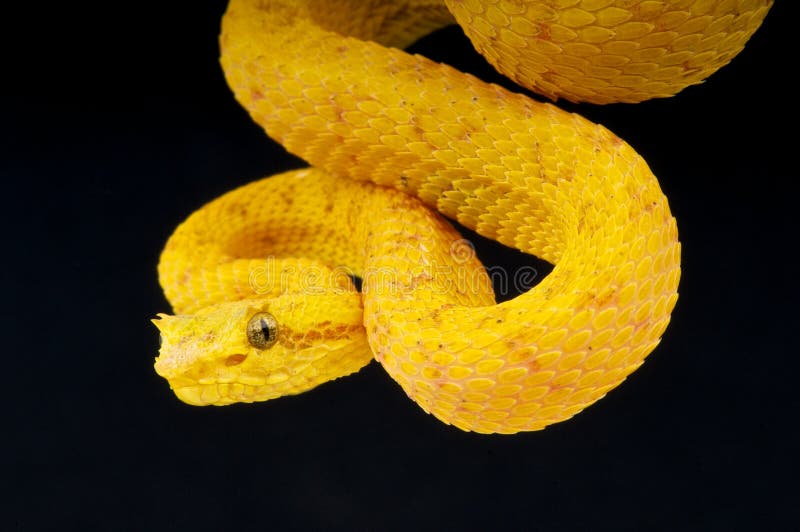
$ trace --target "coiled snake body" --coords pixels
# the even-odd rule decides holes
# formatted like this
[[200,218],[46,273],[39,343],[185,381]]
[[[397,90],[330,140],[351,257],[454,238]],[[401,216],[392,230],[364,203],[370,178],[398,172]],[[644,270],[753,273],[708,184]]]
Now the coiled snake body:
[[[572,416],[619,384],[657,346],[676,303],[681,253],[675,221],[653,173],[635,150],[600,125],[386,45],[403,46],[451,19],[439,2],[353,2],[232,0],[224,19],[221,38],[222,64],[235,96],[269,135],[314,166],[238,188],[195,213],[171,236],[159,264],[160,281],[177,315],[157,319],[163,343],[156,367],[183,401],[198,405],[262,400],[299,392],[363,367],[374,356],[422,409],[464,430],[507,433],[539,429]],[[446,2],[470,37],[498,68],[547,95],[600,102],[663,96],[696,82],[735,55],[765,16],[771,1],[631,2],[620,1],[504,2]],[[426,205],[484,235],[556,264],[552,272],[533,289],[514,299],[496,305],[487,275],[456,231]],[[349,274],[363,277],[363,295],[353,289]],[[547,56],[553,47],[563,49],[563,58]],[[632,35],[650,28],[635,46]],[[579,55],[593,67],[581,71]],[[530,53],[520,60],[519,47]]]

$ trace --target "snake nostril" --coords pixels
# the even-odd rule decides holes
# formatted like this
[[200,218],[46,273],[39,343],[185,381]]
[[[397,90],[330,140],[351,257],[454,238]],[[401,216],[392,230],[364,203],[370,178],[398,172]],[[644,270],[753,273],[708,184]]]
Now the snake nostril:
[[247,355],[241,354],[234,354],[229,356],[228,356],[225,362],[225,366],[235,366],[241,364],[247,357]]

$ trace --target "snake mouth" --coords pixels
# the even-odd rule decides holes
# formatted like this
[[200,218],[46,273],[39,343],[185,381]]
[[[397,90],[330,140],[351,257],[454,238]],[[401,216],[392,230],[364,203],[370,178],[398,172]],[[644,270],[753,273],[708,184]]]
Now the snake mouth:
[[180,377],[169,380],[171,387],[176,396],[185,403],[197,406],[222,406],[234,403],[246,403],[259,402],[304,392],[334,378],[352,373],[361,368],[364,364],[349,368],[344,368],[339,375],[316,377],[301,373],[291,375],[285,371],[276,371],[267,375],[251,373],[243,373],[222,382],[218,380],[204,379],[191,379],[187,377]]
[[278,397],[281,393],[265,394],[264,388],[237,382],[226,383],[192,384],[173,387],[173,391],[178,398],[185,403],[195,406],[222,406],[240,402],[248,403],[265,400],[271,398]]

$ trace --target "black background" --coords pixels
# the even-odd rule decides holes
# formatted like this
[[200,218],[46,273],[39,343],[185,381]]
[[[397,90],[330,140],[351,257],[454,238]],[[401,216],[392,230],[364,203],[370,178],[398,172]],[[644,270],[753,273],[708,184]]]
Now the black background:
[[[201,409],[181,404],[151,368],[159,340],[149,318],[169,308],[157,284],[155,267],[161,246],[175,225],[201,204],[243,182],[302,164],[268,139],[233,100],[218,66],[216,37],[225,2],[219,1],[33,5],[26,11],[4,11],[2,127],[0,169],[3,179],[4,393],[2,449],[3,521],[13,529],[65,528],[92,529],[270,528],[425,529],[764,529],[797,526],[797,353],[796,324],[797,162],[796,83],[790,80],[797,58],[794,2],[778,2],[744,52],[711,79],[672,98],[630,106],[563,105],[605,125],[633,145],[650,163],[672,205],[684,247],[680,300],[662,344],[624,384],[576,418],[535,433],[496,437],[462,433],[422,413],[375,362],[359,373],[302,395],[260,404]],[[506,85],[472,50],[455,27],[423,40],[413,50]],[[537,264],[528,258],[479,242],[479,253],[487,264]]]

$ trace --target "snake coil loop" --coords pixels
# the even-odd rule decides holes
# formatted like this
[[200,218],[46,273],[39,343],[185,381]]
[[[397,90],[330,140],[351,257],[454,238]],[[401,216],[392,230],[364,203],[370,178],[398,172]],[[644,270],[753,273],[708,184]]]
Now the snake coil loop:
[[[272,138],[311,164],[312,168],[282,174],[233,190],[191,215],[171,236],[159,262],[159,279],[177,315],[156,320],[164,341],[155,366],[181,399],[194,405],[258,401],[300,392],[359,369],[374,357],[422,409],[464,430],[506,433],[538,429],[573,416],[622,382],[658,344],[677,300],[681,256],[676,224],[658,182],[643,159],[626,143],[600,125],[398,49],[455,19],[489,61],[515,80],[550,97],[602,103],[670,95],[710,74],[737,54],[765,17],[772,1],[469,1],[411,1],[231,0],[220,36],[223,71],[237,99]],[[472,247],[429,206],[480,234],[553,263],[555,268],[538,285],[510,301],[495,303],[490,282]],[[341,272],[342,268],[363,279],[362,295]]]

